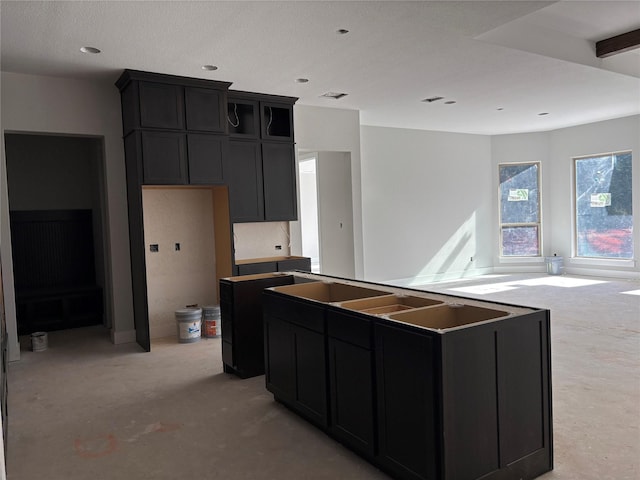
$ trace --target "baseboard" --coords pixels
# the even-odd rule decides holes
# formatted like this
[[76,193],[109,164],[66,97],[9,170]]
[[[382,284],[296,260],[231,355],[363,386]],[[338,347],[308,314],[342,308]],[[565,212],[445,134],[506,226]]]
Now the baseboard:
[[132,343],[136,342],[136,330],[120,331],[116,331],[113,329],[111,329],[110,334],[112,343],[117,345],[118,344]]
[[400,287],[409,287],[423,285],[431,283],[454,280],[471,277],[479,276],[494,273],[494,269],[491,267],[482,267],[463,271],[443,272],[433,274],[421,275],[414,277],[408,277],[399,279],[385,280],[380,282]]

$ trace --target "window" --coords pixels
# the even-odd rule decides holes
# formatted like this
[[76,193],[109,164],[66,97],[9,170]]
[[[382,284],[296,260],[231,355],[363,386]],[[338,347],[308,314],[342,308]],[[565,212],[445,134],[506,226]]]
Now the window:
[[574,158],[575,174],[575,253],[577,257],[633,259],[632,174],[632,152],[623,152],[578,158]]
[[521,164],[499,164],[500,232],[500,256],[541,256],[540,194],[539,185],[540,163],[523,163]]

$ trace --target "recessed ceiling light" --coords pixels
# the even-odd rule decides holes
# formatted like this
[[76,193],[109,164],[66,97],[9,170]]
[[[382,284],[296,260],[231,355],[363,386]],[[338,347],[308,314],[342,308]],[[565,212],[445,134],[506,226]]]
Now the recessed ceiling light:
[[80,50],[82,53],[86,53],[95,54],[101,53],[101,50],[97,48],[93,47],[86,46],[82,47],[81,46]]
[[342,29],[340,29],[336,30],[336,33],[340,35],[344,35],[350,32],[349,31],[349,30],[340,28]]
[[544,116],[550,114],[547,112],[542,112],[537,114],[540,116]]
[[454,104],[458,103],[456,101],[451,100],[444,102],[444,103],[448,105]]
[[333,92],[327,92],[321,95],[321,97],[323,97],[335,99],[339,99],[345,96],[347,96],[347,93]]
[[309,79],[305,78],[299,78],[295,79],[295,82],[298,83],[308,83],[309,81]]
[[207,71],[214,71],[218,69],[218,67],[214,65],[210,65],[209,64],[201,66],[201,69]]
[[430,103],[441,100],[445,97],[439,96],[436,96],[432,97],[426,98],[420,101]]

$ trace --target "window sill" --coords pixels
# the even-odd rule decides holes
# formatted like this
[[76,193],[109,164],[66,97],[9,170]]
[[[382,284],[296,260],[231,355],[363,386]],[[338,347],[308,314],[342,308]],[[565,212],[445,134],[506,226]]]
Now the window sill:
[[572,258],[566,259],[566,264],[578,266],[580,265],[589,266],[602,266],[611,267],[630,268],[634,268],[637,262],[633,259],[618,259],[608,258],[604,259],[596,258],[592,258],[574,257]]
[[538,257],[505,257],[501,256],[503,257],[499,257],[499,263],[511,264],[534,263],[538,263],[542,264],[545,262],[544,257],[536,256]]

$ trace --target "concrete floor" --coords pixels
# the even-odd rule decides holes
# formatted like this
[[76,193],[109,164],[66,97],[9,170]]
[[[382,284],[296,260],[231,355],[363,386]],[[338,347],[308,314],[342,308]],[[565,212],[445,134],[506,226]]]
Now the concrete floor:
[[[21,361],[9,365],[9,424],[7,468],[9,480],[192,479],[373,480],[390,478],[278,404],[264,388],[264,376],[242,380],[222,373],[220,339],[205,339],[193,344],[179,344],[173,337],[153,342],[151,353],[144,353],[134,344],[112,346],[104,329],[96,327],[48,334],[49,348],[43,352],[30,352],[24,337]],[[640,480],[640,296],[620,292],[640,291],[640,283],[574,276],[508,275],[423,286],[428,290],[551,309],[555,469],[540,479]]]

